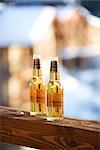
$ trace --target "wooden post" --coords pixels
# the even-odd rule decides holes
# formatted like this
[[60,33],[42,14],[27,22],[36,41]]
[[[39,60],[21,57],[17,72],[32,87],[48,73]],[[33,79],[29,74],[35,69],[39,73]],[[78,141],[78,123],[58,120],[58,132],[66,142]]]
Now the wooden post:
[[11,108],[5,107],[0,107],[0,138],[1,142],[3,142],[25,146],[31,147],[39,149],[49,150],[57,150],[55,149],[62,150],[100,150],[100,123],[96,121],[92,121],[76,119],[72,118],[65,118],[61,121],[57,122],[49,122],[44,119],[40,117],[36,117],[30,116],[30,113],[28,112],[17,110]]

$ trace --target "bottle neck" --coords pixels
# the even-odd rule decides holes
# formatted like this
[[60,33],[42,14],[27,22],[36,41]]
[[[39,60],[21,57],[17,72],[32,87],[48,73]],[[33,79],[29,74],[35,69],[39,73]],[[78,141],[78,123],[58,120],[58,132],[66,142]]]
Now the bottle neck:
[[60,80],[59,72],[56,72],[50,71],[50,81]]
[[42,73],[41,69],[33,68],[33,78],[40,77],[42,77]]
[[54,60],[51,61],[50,68],[50,81],[59,80],[60,80],[58,69],[58,61],[54,59]]
[[37,58],[35,58],[33,60],[33,78],[40,77],[42,76],[42,73],[40,63],[40,58],[37,57],[35,56],[33,56]]

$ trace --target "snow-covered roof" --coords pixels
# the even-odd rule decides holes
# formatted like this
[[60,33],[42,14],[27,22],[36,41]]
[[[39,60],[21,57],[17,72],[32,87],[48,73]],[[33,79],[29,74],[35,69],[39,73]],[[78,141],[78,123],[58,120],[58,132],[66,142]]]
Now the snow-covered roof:
[[[54,8],[47,6],[49,7],[37,6],[28,6],[30,7],[24,6],[13,6],[6,8],[1,12],[0,13],[0,46],[8,46],[13,43],[20,44],[26,46],[24,45],[28,46],[31,45],[42,37],[38,36],[42,33],[41,32],[43,33],[44,25],[47,30],[47,27],[51,22],[55,13],[55,12]],[[44,16],[44,12],[46,12],[45,14]],[[43,16],[43,20],[42,18]],[[36,26],[37,24],[37,28]],[[35,27],[35,31],[34,29]],[[44,33],[45,35],[45,32]]]
[[78,11],[80,14],[82,16],[86,18],[87,22],[88,23],[93,26],[99,28],[100,28],[100,18],[92,15],[85,7],[78,5],[68,5],[64,7],[60,7],[58,11],[58,16],[57,16],[59,20],[63,21],[66,20],[70,20],[73,16],[75,13],[76,12]]

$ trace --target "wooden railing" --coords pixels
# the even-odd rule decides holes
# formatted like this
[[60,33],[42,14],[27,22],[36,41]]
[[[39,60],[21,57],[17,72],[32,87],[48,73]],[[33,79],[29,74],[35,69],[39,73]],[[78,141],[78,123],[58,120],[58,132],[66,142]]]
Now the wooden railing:
[[76,119],[72,118],[65,118],[61,121],[57,122],[47,122],[45,118],[37,117],[30,116],[30,113],[28,112],[17,110],[11,108],[5,107],[0,107],[0,138],[1,142],[9,143],[18,145],[31,147],[39,149],[49,150],[84,150],[100,150],[100,123],[96,121],[92,121]]

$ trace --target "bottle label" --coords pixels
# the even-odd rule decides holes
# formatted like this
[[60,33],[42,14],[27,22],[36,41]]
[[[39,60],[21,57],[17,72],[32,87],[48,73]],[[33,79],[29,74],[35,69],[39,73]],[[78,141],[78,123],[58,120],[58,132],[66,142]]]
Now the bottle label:
[[47,106],[50,107],[62,107],[63,105],[63,94],[61,93],[54,93],[52,94],[48,93],[47,96]]
[[31,89],[30,92],[30,99],[31,103],[41,103],[39,104],[44,103],[45,103],[45,89]]

